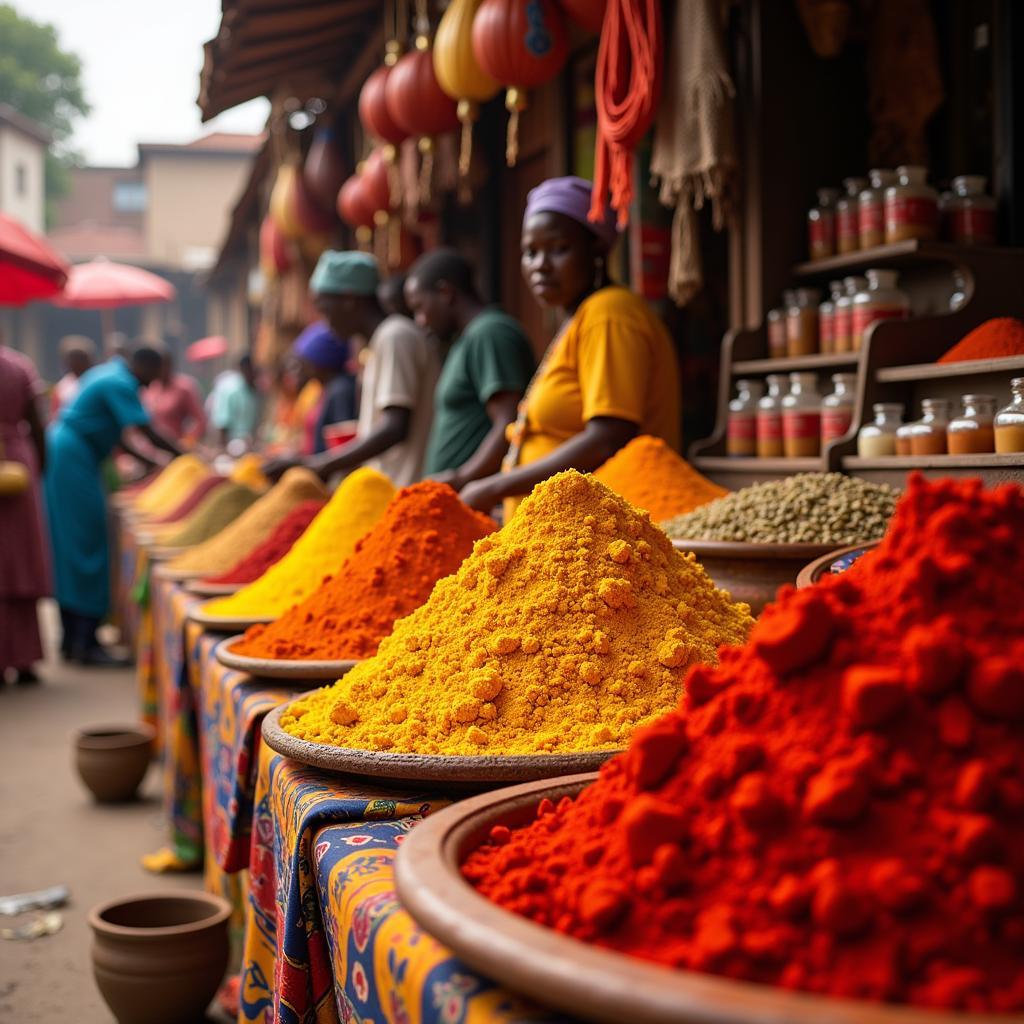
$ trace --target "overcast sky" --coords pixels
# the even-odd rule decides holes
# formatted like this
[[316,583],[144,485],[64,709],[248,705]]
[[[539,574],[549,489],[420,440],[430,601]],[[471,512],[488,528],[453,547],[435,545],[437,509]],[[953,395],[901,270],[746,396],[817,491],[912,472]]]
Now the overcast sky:
[[62,48],[76,53],[82,61],[84,89],[93,112],[79,123],[72,143],[91,164],[134,165],[137,142],[186,142],[211,130],[258,132],[265,124],[268,107],[261,98],[227,112],[203,127],[196,102],[203,43],[215,35],[220,21],[220,0],[8,0],[22,15],[55,25]]

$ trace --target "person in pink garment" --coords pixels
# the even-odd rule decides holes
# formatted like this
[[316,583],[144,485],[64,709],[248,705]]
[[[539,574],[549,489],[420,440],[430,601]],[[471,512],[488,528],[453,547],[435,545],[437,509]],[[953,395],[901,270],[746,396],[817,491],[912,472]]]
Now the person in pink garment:
[[143,405],[151,415],[152,426],[164,436],[177,440],[194,442],[201,439],[206,429],[206,416],[198,383],[194,378],[187,374],[175,372],[173,355],[170,351],[164,350],[163,370],[160,377],[146,388],[142,396]]
[[0,332],[0,460],[22,463],[29,471],[28,489],[16,494],[0,494],[0,686],[10,672],[19,684],[38,682],[33,665],[43,657],[37,614],[37,600],[52,593],[48,550],[45,542],[40,491],[40,477],[45,460],[45,444],[42,421],[37,404],[41,386],[34,364],[24,355],[6,346]]

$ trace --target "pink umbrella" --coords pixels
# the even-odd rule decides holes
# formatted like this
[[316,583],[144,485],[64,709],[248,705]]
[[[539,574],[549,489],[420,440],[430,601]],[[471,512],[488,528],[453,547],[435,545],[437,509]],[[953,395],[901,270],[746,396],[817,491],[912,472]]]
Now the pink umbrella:
[[185,352],[186,359],[190,362],[200,362],[219,358],[227,353],[229,345],[227,339],[221,336],[208,336],[189,345]]
[[0,213],[0,306],[19,306],[31,301],[50,297],[61,291],[67,278],[69,267],[62,257],[44,241],[8,215]]
[[176,298],[176,289],[168,280],[143,269],[98,258],[90,262],[72,266],[64,292],[54,301],[56,305],[67,308],[90,309],[110,309],[126,306],[170,302]]

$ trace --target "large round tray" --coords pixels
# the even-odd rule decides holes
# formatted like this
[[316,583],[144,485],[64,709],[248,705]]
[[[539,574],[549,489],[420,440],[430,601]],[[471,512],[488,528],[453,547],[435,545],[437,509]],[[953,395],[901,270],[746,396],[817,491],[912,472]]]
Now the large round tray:
[[161,565],[158,570],[163,578],[175,582],[183,583],[200,577],[204,574],[202,570],[198,570],[174,569],[167,565]]
[[256,617],[224,617],[208,614],[203,611],[203,606],[197,606],[188,612],[188,619],[209,630],[234,633],[248,629],[251,625],[264,624],[274,621],[274,617],[270,616]]
[[209,583],[202,579],[191,579],[185,585],[184,589],[191,594],[202,597],[231,596],[245,584],[223,584]]
[[806,995],[696,972],[673,970],[575,940],[507,911],[478,894],[461,876],[459,866],[486,838],[494,825],[521,826],[533,819],[538,802],[545,796],[555,802],[565,795],[573,796],[598,776],[591,774],[507,788],[465,799],[426,818],[407,834],[395,861],[399,900],[425,930],[448,947],[471,967],[512,989],[583,1019],[618,1024],[826,1024],[1022,1024],[1022,1016],[947,1013]]
[[876,548],[879,542],[864,542],[862,543],[838,548],[812,561],[801,570],[797,578],[797,588],[802,589],[812,586],[825,576],[831,573],[840,573],[845,571],[862,555]]
[[357,664],[357,660],[303,661],[252,657],[234,653],[232,647],[245,636],[240,634],[219,643],[215,650],[215,657],[223,666],[260,677],[312,682],[332,682],[344,675]]
[[794,584],[801,569],[809,562],[834,550],[833,544],[780,544],[673,539],[673,545],[677,550],[694,553],[717,587],[727,591],[735,601],[741,601],[750,605],[752,614],[759,615],[766,604],[773,600],[779,587],[785,583]]
[[363,777],[381,784],[422,788],[426,784],[433,788],[463,792],[491,789],[531,780],[546,780],[583,771],[594,771],[618,751],[594,751],[574,754],[448,756],[377,752],[319,744],[297,738],[282,729],[278,721],[288,705],[281,705],[263,719],[262,740],[273,750],[301,763],[328,771]]

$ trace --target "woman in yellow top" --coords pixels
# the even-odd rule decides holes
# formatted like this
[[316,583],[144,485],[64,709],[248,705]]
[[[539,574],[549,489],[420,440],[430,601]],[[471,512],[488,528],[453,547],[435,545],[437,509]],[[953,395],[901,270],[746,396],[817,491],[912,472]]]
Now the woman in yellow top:
[[587,217],[591,201],[591,183],[576,177],[548,179],[528,194],[522,230],[522,272],[539,304],[556,310],[562,322],[522,403],[503,472],[466,484],[460,495],[472,507],[485,511],[507,498],[506,516],[537,483],[569,467],[590,473],[639,433],[653,434],[678,449],[680,440],[679,377],[674,349],[666,328],[641,297],[610,281],[606,267],[607,254],[617,235],[613,218],[594,224]]

